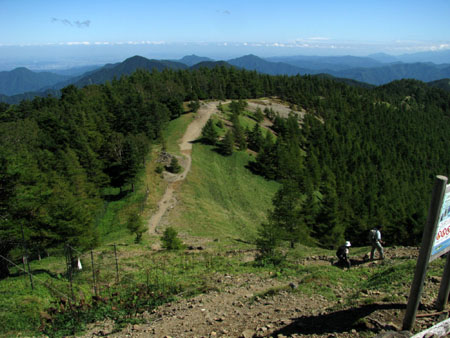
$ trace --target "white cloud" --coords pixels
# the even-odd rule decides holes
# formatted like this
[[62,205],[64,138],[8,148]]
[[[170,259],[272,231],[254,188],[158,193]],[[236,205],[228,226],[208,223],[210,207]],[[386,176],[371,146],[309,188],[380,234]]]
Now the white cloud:
[[52,23],[60,23],[64,25],[69,26],[80,28],[86,28],[90,26],[91,22],[90,20],[81,21],[77,20],[75,21],[71,21],[67,19],[63,19],[55,18],[53,17],[51,20]]
[[325,41],[330,40],[330,38],[324,37],[311,37],[307,38],[307,40],[318,41]]
[[71,42],[59,43],[62,45],[67,45],[71,46],[74,45],[89,45],[92,43],[88,42],[80,42],[74,41],[76,42]]

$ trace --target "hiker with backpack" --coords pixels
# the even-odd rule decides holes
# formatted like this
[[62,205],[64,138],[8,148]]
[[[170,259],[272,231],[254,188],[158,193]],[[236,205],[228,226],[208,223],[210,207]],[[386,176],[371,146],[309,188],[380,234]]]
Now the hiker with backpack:
[[379,253],[379,259],[383,260],[384,258],[384,253],[382,244],[384,244],[384,243],[381,239],[381,232],[382,226],[380,225],[370,230],[369,235],[369,240],[371,244],[372,247],[370,255],[370,260],[373,260],[375,251],[376,249]]
[[338,248],[336,254],[339,260],[337,264],[337,265],[341,266],[346,267],[350,270],[351,264],[349,257],[349,249],[351,246],[351,245],[350,241],[346,241],[346,243]]

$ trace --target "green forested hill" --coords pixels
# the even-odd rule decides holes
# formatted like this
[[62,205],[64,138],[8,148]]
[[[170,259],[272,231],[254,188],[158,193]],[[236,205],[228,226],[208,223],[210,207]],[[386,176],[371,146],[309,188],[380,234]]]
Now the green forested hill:
[[72,77],[69,76],[61,75],[48,72],[34,72],[26,68],[22,67],[9,71],[0,71],[0,94],[10,96],[27,92],[37,91],[43,88],[52,86],[59,82],[67,80]]
[[428,85],[434,87],[440,88],[447,91],[450,91],[450,80],[449,78],[445,78],[445,79],[438,80],[430,82],[428,82]]
[[[61,98],[38,98],[11,106],[0,106],[0,249],[3,256],[16,246],[21,236],[21,225],[26,225],[26,238],[41,246],[43,250],[68,243],[81,249],[94,247],[98,241],[94,222],[102,207],[103,189],[110,187],[122,187],[133,182],[151,144],[160,141],[167,122],[181,115],[183,101],[213,99],[241,99],[276,96],[307,112],[301,127],[294,115],[286,119],[269,110],[265,113],[272,121],[276,138],[268,138],[257,147],[249,140],[250,132],[236,126],[238,119],[234,118],[235,151],[244,151],[249,143],[257,151],[255,163],[248,165],[254,173],[284,184],[274,203],[290,205],[296,210],[292,216],[300,229],[294,240],[333,248],[343,237],[364,243],[366,230],[376,224],[385,224],[386,241],[390,244],[416,244],[425,220],[434,175],[448,175],[450,170],[449,141],[450,128],[449,123],[450,98],[448,93],[432,88],[419,81],[400,81],[374,89],[355,88],[325,78],[272,76],[226,67],[217,67],[212,69],[187,70],[139,71],[104,85],[92,85],[81,89],[71,86],[64,89]],[[6,267],[2,266],[1,276],[7,274]]]

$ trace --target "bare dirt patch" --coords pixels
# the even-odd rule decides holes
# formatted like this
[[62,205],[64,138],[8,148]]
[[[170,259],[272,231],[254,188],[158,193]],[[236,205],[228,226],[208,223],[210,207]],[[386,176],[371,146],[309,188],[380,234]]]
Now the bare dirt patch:
[[[102,326],[97,323],[84,337],[95,337],[101,333],[110,337],[286,337],[311,337],[324,338],[373,337],[381,333],[390,331],[400,333],[407,300],[398,302],[382,301],[383,295],[378,291],[362,290],[362,297],[377,300],[356,306],[347,306],[346,302],[354,290],[322,281],[336,294],[336,300],[330,301],[319,293],[309,294],[299,291],[302,284],[308,282],[298,277],[287,280],[279,280],[270,274],[262,275],[249,274],[234,275],[217,273],[209,277],[208,282],[212,291],[187,299],[181,299],[140,315],[144,323],[128,326],[119,332],[112,333],[112,323],[104,322]],[[426,316],[417,318],[416,327],[423,329],[431,326],[439,320],[438,316],[426,315],[432,312],[433,297],[424,297],[420,311]],[[408,259],[417,256],[417,248],[386,248],[386,260]],[[317,256],[305,258],[300,265],[329,264],[333,260],[333,256]],[[439,286],[439,281],[430,277],[426,282],[428,290],[436,290]],[[382,264],[379,262],[369,262],[363,264]],[[405,295],[410,290],[406,286]]]
[[282,102],[278,102],[272,99],[260,99],[256,100],[248,100],[248,109],[253,112],[259,107],[263,112],[265,108],[271,108],[274,112],[279,114],[280,116],[284,118],[288,117],[291,112],[295,114],[302,119],[306,111],[302,109],[296,109],[296,107],[292,107]]

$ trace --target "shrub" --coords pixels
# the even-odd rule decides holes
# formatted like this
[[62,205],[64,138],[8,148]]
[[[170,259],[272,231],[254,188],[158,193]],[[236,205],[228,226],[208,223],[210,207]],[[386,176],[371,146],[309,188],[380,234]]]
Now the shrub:
[[170,164],[167,169],[170,172],[175,174],[181,172],[182,168],[179,164],[178,159],[174,157],[171,160]]
[[136,243],[140,243],[143,234],[146,230],[146,228],[141,217],[137,214],[133,213],[129,215],[127,222],[127,228],[130,232],[131,233],[136,235],[135,241]]
[[184,246],[180,238],[178,238],[178,234],[176,230],[171,227],[168,227],[164,232],[162,237],[161,238],[162,243],[162,247],[168,250],[178,250],[183,248]]

